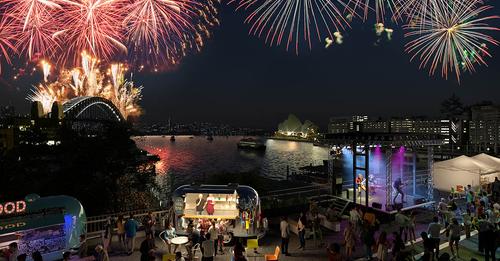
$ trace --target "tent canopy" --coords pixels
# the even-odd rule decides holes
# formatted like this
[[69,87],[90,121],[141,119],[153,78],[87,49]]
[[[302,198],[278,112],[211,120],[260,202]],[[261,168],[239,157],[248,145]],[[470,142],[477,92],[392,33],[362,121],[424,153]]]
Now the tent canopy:
[[445,191],[449,191],[459,185],[465,186],[469,184],[476,187],[484,183],[492,182],[495,177],[500,177],[500,159],[484,154],[480,154],[473,157],[469,157],[464,155],[448,160],[434,163],[434,188]]
[[473,159],[486,165],[492,168],[492,169],[499,170],[500,172],[500,159],[489,155],[484,153],[482,153],[472,157],[472,159]]

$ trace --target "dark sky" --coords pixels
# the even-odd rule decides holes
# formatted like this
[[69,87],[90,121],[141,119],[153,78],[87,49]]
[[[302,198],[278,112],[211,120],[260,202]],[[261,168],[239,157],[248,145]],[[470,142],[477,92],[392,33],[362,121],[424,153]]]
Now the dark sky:
[[[263,39],[248,35],[249,26],[243,23],[244,16],[241,12],[235,13],[232,6],[223,6],[221,13],[221,26],[215,30],[213,38],[209,40],[202,52],[185,58],[181,66],[172,72],[148,75],[135,75],[136,83],[144,85],[142,106],[146,109],[142,119],[146,121],[167,121],[170,116],[174,122],[204,121],[226,123],[235,126],[273,128],[290,113],[294,113],[302,120],[309,119],[321,126],[326,126],[329,117],[357,114],[366,114],[374,116],[429,115],[438,115],[440,102],[455,92],[466,104],[486,100],[500,102],[500,47],[489,46],[494,56],[488,60],[489,67],[480,66],[474,75],[463,74],[460,86],[452,74],[448,82],[439,76],[429,77],[427,71],[418,69],[418,62],[409,62],[409,57],[404,51],[403,30],[399,27],[390,25],[394,30],[393,40],[376,46],[372,19],[364,24],[352,24],[353,28],[344,33],[344,44],[324,49],[322,43],[312,50],[302,50],[298,57],[293,51],[286,52],[283,46],[273,47],[266,46]],[[11,88],[0,89],[0,104],[11,103],[26,111],[30,105],[23,99],[28,90]]]

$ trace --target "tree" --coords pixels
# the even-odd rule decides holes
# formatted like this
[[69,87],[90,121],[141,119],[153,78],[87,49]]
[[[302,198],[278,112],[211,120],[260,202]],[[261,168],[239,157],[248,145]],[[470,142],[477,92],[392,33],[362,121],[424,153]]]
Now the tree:
[[441,103],[441,110],[442,115],[449,119],[455,118],[461,115],[464,111],[464,106],[461,101],[459,97],[454,94],[452,94],[452,96]]

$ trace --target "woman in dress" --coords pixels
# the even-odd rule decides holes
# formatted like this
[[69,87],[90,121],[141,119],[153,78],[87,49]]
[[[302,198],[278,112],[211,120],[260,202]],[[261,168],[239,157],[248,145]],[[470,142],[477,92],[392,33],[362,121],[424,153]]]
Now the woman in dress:
[[208,199],[207,197],[206,210],[208,214],[209,215],[213,215],[214,213],[214,209],[215,201],[213,196],[211,195],[213,194],[209,194]]

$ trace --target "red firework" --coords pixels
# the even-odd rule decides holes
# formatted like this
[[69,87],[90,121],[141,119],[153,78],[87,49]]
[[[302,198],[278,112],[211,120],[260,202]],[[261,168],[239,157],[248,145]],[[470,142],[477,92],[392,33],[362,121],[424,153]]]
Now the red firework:
[[[7,25],[6,25],[4,21],[0,21],[0,56],[3,56],[5,61],[10,64],[10,56],[12,52],[15,52],[15,48],[12,37],[13,36],[11,28]],[[2,61],[0,59],[0,73],[1,71],[1,63]]]
[[190,21],[194,13],[195,2],[188,0],[134,0],[127,8],[127,15],[124,22],[126,28],[127,44],[133,53],[133,60],[144,62],[149,65],[155,65],[161,61],[176,61],[178,54],[179,45],[185,34],[194,29]]
[[51,56],[58,47],[57,43],[52,39],[52,35],[57,31],[58,24],[55,18],[56,13],[61,10],[61,6],[50,0],[5,0],[0,2],[2,5],[2,25],[7,27],[15,40],[15,47],[21,53],[26,55],[30,60],[34,55],[47,56]]
[[64,45],[64,51],[58,63],[69,61],[77,62],[82,52],[87,51],[93,56],[107,60],[120,53],[126,53],[127,49],[123,43],[124,38],[122,25],[125,14],[125,6],[127,2],[120,0],[78,0],[73,1],[65,0],[61,3],[65,12],[61,12],[58,18],[61,24],[61,29],[52,36]]

